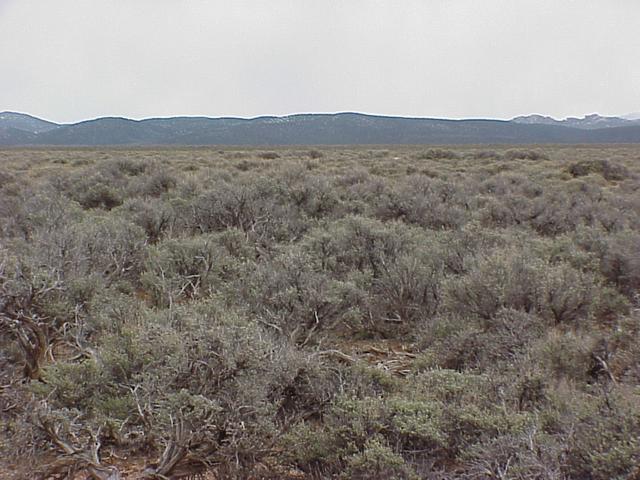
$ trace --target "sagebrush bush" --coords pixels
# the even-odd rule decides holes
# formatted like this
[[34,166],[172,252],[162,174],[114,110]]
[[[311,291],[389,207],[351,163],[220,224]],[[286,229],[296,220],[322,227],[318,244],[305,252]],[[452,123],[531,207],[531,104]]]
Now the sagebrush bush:
[[547,160],[550,158],[547,155],[541,152],[534,150],[509,150],[505,152],[503,157],[507,160],[516,160],[521,159],[534,161]]
[[606,180],[615,181],[624,180],[630,176],[629,170],[623,165],[605,160],[586,160],[575,162],[569,165],[568,170],[571,175],[575,177],[585,176],[591,174],[601,174]]
[[536,310],[541,299],[541,287],[544,265],[541,260],[533,256],[507,250],[497,252],[490,256],[478,259],[471,259],[472,265],[466,275],[449,279],[446,289],[446,300],[450,309],[455,313],[476,315],[485,320],[491,319],[501,308],[511,308],[528,312],[532,312]]
[[406,147],[364,149],[329,147],[264,150],[251,148],[146,150],[5,150],[0,177],[0,470],[17,470],[17,478],[116,478],[118,470],[147,478],[272,478],[581,479],[636,478],[639,461],[640,307],[640,176],[634,147],[497,147],[490,152],[471,147]]
[[160,306],[170,306],[179,301],[188,299],[203,298],[220,291],[225,282],[230,280],[237,275],[240,268],[240,261],[232,256],[221,242],[219,234],[206,234],[184,239],[168,239],[149,249],[145,261],[145,270],[140,277],[143,286],[153,298],[155,303]]

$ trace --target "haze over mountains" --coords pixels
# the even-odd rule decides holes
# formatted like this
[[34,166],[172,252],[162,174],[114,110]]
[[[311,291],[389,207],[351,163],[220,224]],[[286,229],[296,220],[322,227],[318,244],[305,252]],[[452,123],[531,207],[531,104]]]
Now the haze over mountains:
[[268,116],[249,119],[239,118],[178,117],[137,120],[113,117],[107,117],[70,124],[58,124],[20,113],[2,112],[0,116],[0,146],[51,146],[222,145],[344,145],[367,144],[520,144],[543,143],[640,143],[640,115],[632,114],[622,117],[605,117],[595,114],[579,118],[556,119],[540,115],[520,116],[511,120],[471,119],[457,120],[421,118],[392,117],[354,113],[318,114],[298,114],[279,117]]

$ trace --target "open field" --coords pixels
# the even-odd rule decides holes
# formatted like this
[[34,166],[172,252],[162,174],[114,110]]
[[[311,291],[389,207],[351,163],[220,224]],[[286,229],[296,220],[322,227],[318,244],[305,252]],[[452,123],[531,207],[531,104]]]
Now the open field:
[[96,149],[0,149],[0,469],[0,478],[182,478],[202,474],[207,478],[272,479],[640,479],[640,146],[449,147]]

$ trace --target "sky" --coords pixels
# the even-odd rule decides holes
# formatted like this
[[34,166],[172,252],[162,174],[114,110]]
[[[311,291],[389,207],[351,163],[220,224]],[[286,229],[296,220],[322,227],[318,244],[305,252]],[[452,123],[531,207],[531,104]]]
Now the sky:
[[104,116],[145,117],[187,115],[254,117],[269,114],[351,111],[389,115],[454,118],[510,118],[516,115],[538,113],[561,118],[595,113],[614,115],[640,111],[640,0],[138,0],[0,0],[0,109],[23,112],[63,123]]

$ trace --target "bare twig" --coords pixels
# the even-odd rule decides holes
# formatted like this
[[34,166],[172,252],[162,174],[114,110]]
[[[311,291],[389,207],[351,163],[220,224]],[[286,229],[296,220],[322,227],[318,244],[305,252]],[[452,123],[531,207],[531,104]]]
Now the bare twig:
[[117,468],[113,466],[103,465],[100,463],[99,454],[101,443],[99,439],[100,435],[100,429],[95,433],[91,432],[92,444],[89,451],[75,446],[69,441],[64,439],[60,433],[60,426],[54,422],[46,413],[47,407],[45,403],[43,408],[46,412],[40,411],[37,416],[37,421],[38,425],[45,433],[62,454],[53,462],[47,466],[42,478],[48,478],[54,475],[66,472],[68,478],[73,478],[73,473],[84,470],[88,473],[91,480],[120,480],[121,476]]

